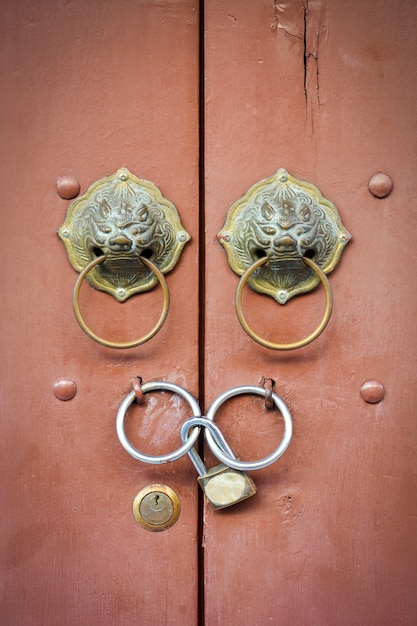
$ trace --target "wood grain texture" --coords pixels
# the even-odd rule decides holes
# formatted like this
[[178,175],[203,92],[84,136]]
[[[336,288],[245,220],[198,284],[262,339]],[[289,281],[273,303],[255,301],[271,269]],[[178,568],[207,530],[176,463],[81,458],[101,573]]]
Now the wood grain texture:
[[[1,101],[2,120],[1,211],[2,232],[7,234],[2,257],[2,356],[1,360],[2,468],[2,604],[0,621],[9,626],[91,624],[192,624],[197,620],[197,484],[186,460],[160,467],[146,466],[131,458],[119,445],[115,428],[116,411],[134,376],[177,382],[198,395],[198,279],[195,270],[198,254],[198,3],[193,0],[180,2],[29,2],[2,4]],[[194,236],[174,271],[166,277],[173,300],[166,323],[158,335],[143,347],[124,352],[100,347],[84,335],[74,319],[70,297],[76,277],[56,232],[64,220],[68,203],[57,195],[55,184],[58,176],[73,175],[81,182],[81,193],[101,177],[111,174],[124,165],[136,175],[154,182],[177,207],[186,229]],[[125,341],[152,327],[160,314],[161,292],[156,289],[121,305],[86,285],[81,294],[83,312],[94,330]],[[137,445],[150,454],[167,452],[179,446],[178,426],[189,414],[189,408],[163,393],[152,396],[145,409],[136,411]],[[131,502],[141,488],[153,482],[166,483],[178,491],[183,505],[179,522],[166,533],[149,534],[134,522]],[[74,399],[63,403],[53,395],[53,383],[62,376],[75,380],[78,390]],[[153,431],[152,441],[141,437],[144,428]]]
[[[417,355],[415,262],[413,256],[416,245],[415,178],[417,159],[415,147],[417,83],[414,68],[416,52],[416,10],[414,2],[309,2],[279,3],[224,0],[206,4],[206,213],[207,217],[206,298],[206,405],[222,391],[235,385],[259,383],[263,376],[275,379],[277,391],[293,411],[294,437],[287,452],[275,466],[252,474],[259,490],[255,497],[229,511],[205,513],[205,607],[207,624],[311,626],[336,625],[414,624],[417,620],[415,586],[417,577],[415,376]],[[330,276],[336,306],[327,330],[312,345],[290,354],[273,353],[249,340],[238,323],[233,304],[237,282],[216,239],[229,206],[256,182],[281,168],[315,184],[337,206],[352,238],[337,269]],[[244,296],[245,312],[256,331],[271,340],[297,340],[313,329],[324,309],[323,291],[295,299],[283,307],[247,289]],[[261,399],[245,398],[225,407],[218,419],[238,457],[255,459],[271,451],[279,434],[278,417],[264,410]],[[383,201],[372,196],[367,189],[368,178],[377,171],[387,172],[395,182],[393,192]],[[387,393],[381,404],[367,405],[359,395],[361,384],[370,378],[383,382]]]

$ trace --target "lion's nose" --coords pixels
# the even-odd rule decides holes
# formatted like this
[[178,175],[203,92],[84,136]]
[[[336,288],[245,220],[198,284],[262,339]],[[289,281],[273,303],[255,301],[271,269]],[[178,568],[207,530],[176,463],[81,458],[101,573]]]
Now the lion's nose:
[[127,237],[123,233],[109,239],[108,243],[112,250],[117,251],[129,251],[132,247],[132,241]]
[[283,250],[287,249],[296,248],[297,243],[291,236],[287,235],[286,236],[279,238],[277,238],[274,242],[275,248],[278,250]]

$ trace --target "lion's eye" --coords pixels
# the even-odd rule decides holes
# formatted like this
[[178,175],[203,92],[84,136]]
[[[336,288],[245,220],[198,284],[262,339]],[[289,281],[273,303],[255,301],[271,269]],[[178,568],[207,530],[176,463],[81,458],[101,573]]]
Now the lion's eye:
[[102,217],[106,219],[110,214],[111,213],[111,209],[107,203],[104,199],[100,206],[100,210]]
[[135,236],[139,234],[139,229],[136,227],[132,229],[131,232],[132,235]]
[[310,209],[307,207],[305,207],[300,211],[302,220],[306,222],[309,221],[310,217]]
[[141,208],[141,209],[138,213],[138,219],[143,222],[147,220],[148,218],[148,208],[149,207],[145,206]]
[[265,219],[269,221],[273,218],[274,212],[272,208],[269,204],[265,202],[262,207],[261,211],[264,218]]

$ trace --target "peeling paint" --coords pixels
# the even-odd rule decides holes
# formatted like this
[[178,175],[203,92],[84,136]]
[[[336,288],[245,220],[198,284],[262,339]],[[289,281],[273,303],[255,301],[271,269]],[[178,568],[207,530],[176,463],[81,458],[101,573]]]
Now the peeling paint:
[[282,524],[289,524],[295,522],[297,518],[304,514],[305,510],[305,504],[299,501],[300,499],[296,493],[287,493],[282,496],[276,502],[277,506],[280,511],[282,518]]
[[273,4],[274,11],[275,29],[280,29],[285,31],[289,36],[297,38],[302,41],[304,36],[304,0],[299,0],[299,2],[280,2],[274,1]]

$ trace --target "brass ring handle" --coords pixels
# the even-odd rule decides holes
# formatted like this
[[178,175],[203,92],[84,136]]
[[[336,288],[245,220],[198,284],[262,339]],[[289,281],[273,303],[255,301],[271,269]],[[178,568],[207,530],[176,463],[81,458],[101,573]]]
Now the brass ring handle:
[[296,349],[307,345],[319,336],[328,324],[332,312],[333,304],[333,299],[331,287],[328,279],[326,275],[317,264],[307,257],[303,257],[303,261],[316,272],[325,289],[326,299],[326,307],[324,315],[319,325],[313,332],[303,339],[292,343],[288,343],[280,344],[271,342],[263,338],[253,331],[248,324],[244,316],[242,309],[242,293],[248,279],[255,270],[266,263],[270,259],[266,256],[259,259],[247,269],[240,279],[236,290],[235,299],[235,304],[237,316],[241,325],[245,331],[254,341],[263,346],[270,349],[283,351]]
[[147,334],[140,338],[129,342],[115,342],[104,339],[94,333],[86,324],[80,312],[79,299],[79,294],[81,286],[87,274],[97,265],[104,262],[107,256],[103,255],[92,260],[80,273],[73,288],[73,308],[76,319],[82,329],[91,339],[104,346],[112,348],[123,349],[136,347],[142,345],[158,333],[165,321],[169,310],[170,298],[168,286],[162,272],[148,259],[141,256],[140,259],[148,268],[150,268],[157,278],[161,286],[163,293],[163,307],[162,312],[156,324]]

